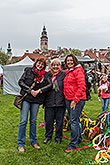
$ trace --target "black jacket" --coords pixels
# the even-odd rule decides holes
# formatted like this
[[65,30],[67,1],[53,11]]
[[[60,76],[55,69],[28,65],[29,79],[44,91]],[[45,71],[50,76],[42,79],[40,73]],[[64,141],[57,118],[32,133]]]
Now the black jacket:
[[30,92],[31,92],[31,86],[34,82],[35,75],[33,73],[32,67],[29,67],[25,68],[24,72],[20,79],[19,79],[18,83],[21,88],[20,94],[23,95],[26,93],[28,93],[28,95],[23,99],[25,100],[32,103],[43,104],[44,102],[46,91],[50,89],[52,87],[51,80],[50,82],[47,74],[47,71],[44,75],[44,79],[42,83],[39,83],[35,82],[35,87],[34,85],[33,90],[36,90],[41,89],[42,93],[40,93],[35,97],[32,96]]
[[[65,106],[65,98],[63,92],[63,80],[65,76],[65,74],[62,70],[57,76],[57,80],[60,91],[57,92],[53,89],[52,89],[47,92],[46,93],[46,98],[44,104],[45,107],[54,107]],[[49,70],[48,75],[48,77],[51,79],[53,76],[51,72]]]

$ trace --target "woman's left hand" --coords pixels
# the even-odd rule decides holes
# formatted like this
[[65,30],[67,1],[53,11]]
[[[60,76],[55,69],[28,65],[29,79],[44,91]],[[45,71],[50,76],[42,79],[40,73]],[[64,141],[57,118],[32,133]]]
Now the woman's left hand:
[[74,110],[76,106],[76,102],[75,104],[73,100],[70,105],[70,108]]

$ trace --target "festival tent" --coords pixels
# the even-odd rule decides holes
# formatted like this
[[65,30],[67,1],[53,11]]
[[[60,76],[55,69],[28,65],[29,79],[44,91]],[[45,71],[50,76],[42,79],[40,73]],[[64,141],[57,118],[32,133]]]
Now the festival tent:
[[9,94],[18,95],[20,92],[20,88],[18,84],[18,81],[22,74],[23,74],[24,68],[33,66],[33,62],[34,63],[27,55],[24,59],[16,63],[3,66],[3,94]]

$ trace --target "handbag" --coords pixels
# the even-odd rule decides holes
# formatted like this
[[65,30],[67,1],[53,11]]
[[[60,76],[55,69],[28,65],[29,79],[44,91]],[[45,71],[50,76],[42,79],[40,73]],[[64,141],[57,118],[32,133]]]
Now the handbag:
[[26,95],[22,96],[23,95],[17,95],[15,98],[14,103],[13,104],[19,109],[21,109],[23,100]]
[[[13,104],[19,109],[21,109],[23,101],[23,100],[28,94],[29,93],[25,93],[25,95],[21,96],[23,95],[18,95],[16,96]],[[30,88],[32,89],[35,85],[35,81]]]

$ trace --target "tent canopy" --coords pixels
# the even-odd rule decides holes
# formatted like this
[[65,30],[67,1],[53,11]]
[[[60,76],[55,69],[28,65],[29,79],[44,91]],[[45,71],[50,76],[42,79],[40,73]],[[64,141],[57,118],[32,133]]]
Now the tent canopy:
[[16,63],[3,66],[3,94],[9,94],[18,95],[20,92],[20,88],[18,84],[18,81],[22,74],[23,74],[24,68],[28,67],[32,67],[34,62],[33,62],[27,55],[24,59]]

